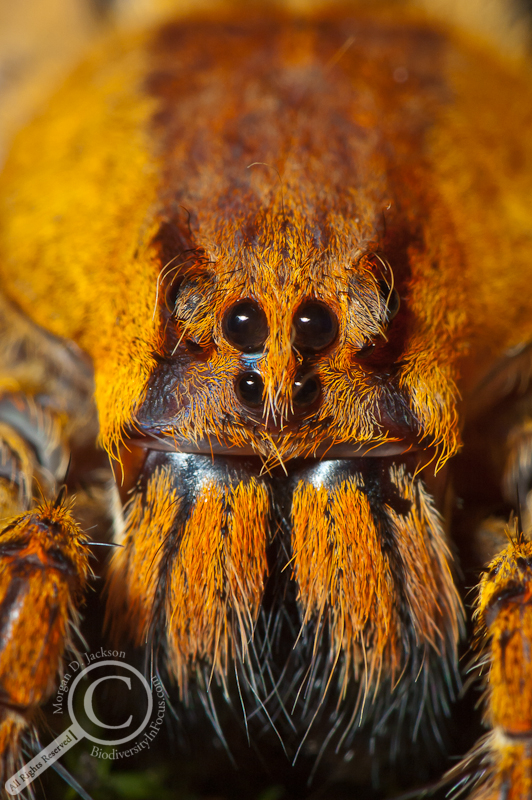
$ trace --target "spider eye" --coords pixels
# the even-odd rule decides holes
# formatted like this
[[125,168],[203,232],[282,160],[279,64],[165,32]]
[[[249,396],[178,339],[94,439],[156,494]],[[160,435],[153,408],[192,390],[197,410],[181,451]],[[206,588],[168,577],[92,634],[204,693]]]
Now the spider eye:
[[395,288],[391,288],[385,280],[380,280],[379,283],[381,294],[386,304],[387,312],[387,322],[389,323],[395,317],[399,310],[400,306],[400,298],[398,293]]
[[266,317],[263,311],[257,303],[249,299],[244,299],[231,307],[224,318],[223,327],[224,336],[235,348],[243,352],[255,352],[261,350],[268,336],[268,327]]
[[355,356],[359,359],[365,359],[371,356],[374,351],[376,347],[376,342],[368,342],[360,348]]
[[239,376],[236,383],[236,394],[243,404],[252,407],[256,407],[261,406],[264,387],[263,380],[259,373],[251,371],[246,371]]
[[325,305],[315,301],[309,301],[300,307],[295,314],[293,325],[295,333],[294,342],[300,349],[319,351],[329,346],[337,336],[338,324],[335,314]]
[[320,394],[321,389],[319,380],[315,375],[311,374],[305,375],[297,375],[294,382],[293,399],[294,405],[300,408],[305,408],[311,405],[316,401]]

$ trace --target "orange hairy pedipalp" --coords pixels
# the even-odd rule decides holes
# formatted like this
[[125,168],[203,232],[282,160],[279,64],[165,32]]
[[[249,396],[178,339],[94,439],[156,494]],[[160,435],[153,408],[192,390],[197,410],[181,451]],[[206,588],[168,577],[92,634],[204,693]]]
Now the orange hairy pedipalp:
[[62,658],[66,648],[76,651],[74,635],[80,622],[77,607],[92,572],[88,563],[88,540],[71,517],[71,509],[66,505],[55,502],[44,502],[32,511],[7,520],[0,534],[0,596],[2,627],[0,642],[0,683],[2,694],[0,713],[0,776],[4,781],[14,769],[23,732],[33,723],[37,708],[51,695],[63,666]]
[[476,666],[484,677],[485,686],[484,723],[491,729],[460,764],[446,775],[442,783],[459,779],[472,790],[469,796],[474,800],[498,800],[504,796],[512,800],[528,800],[532,791],[532,545],[519,528],[520,521],[512,517],[505,531],[510,543],[486,568],[481,578],[475,612],[476,624],[476,643],[480,651]]

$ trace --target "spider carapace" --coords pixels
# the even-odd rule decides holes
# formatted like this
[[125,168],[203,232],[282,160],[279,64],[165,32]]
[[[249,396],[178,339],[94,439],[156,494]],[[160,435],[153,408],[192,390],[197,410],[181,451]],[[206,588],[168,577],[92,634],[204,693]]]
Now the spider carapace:
[[[465,426],[489,418],[498,467],[510,496],[518,485],[525,500],[531,467],[528,387],[532,333],[531,142],[532,92],[526,69],[404,10],[367,8],[297,17],[279,12],[221,14],[167,22],[146,33],[113,38],[84,63],[49,103],[44,113],[18,135],[0,182],[0,266],[3,295],[0,420],[1,557],[0,740],[6,777],[39,705],[52,694],[90,576],[89,537],[76,523],[76,508],[59,485],[92,481],[90,452],[98,445],[110,453],[116,478],[112,502],[116,548],[106,571],[107,630],[152,653],[184,704],[192,691],[239,690],[244,712],[255,705],[271,723],[303,742],[310,726],[338,742],[351,742],[360,724],[383,736],[403,719],[402,738],[438,723],[458,685],[457,648],[465,618],[449,537],[453,492],[449,479]],[[476,617],[492,663],[485,719],[492,730],[475,756],[476,798],[530,797],[531,779],[530,544],[521,529],[485,574]],[[495,468],[471,456],[471,471],[480,482]],[[65,476],[70,453],[75,469]]]

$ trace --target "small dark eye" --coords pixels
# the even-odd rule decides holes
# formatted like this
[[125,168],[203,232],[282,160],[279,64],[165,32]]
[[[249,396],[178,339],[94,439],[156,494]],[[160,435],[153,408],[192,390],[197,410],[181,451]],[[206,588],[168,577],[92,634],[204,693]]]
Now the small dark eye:
[[316,401],[320,394],[321,387],[318,378],[312,374],[305,375],[297,375],[294,383],[293,400],[294,405],[300,408],[304,408],[310,406]]
[[360,349],[356,354],[357,358],[362,360],[368,358],[374,351],[377,345],[373,342],[369,342],[364,345]]
[[332,311],[322,303],[311,301],[301,306],[294,315],[295,345],[301,349],[319,351],[329,346],[337,336],[338,326],[336,317]]
[[395,288],[391,288],[384,280],[380,280],[379,283],[381,294],[386,304],[387,310],[387,322],[391,322],[398,312],[400,307],[400,298],[398,293]]
[[237,303],[229,309],[224,319],[223,328],[224,336],[234,347],[243,352],[255,352],[261,350],[268,336],[268,327],[266,317],[263,311],[257,303],[248,298]]
[[237,380],[236,385],[236,392],[239,399],[246,405],[252,407],[256,407],[261,406],[264,387],[263,379],[258,372],[247,371],[241,374]]

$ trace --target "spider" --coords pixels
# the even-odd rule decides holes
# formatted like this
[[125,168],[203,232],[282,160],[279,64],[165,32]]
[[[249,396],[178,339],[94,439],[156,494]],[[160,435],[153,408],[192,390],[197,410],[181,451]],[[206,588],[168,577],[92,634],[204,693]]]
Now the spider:
[[[369,744],[378,773],[391,747],[400,761],[410,739],[436,738],[460,686],[458,648],[467,628],[456,549],[482,572],[474,617],[479,670],[488,673],[484,719],[490,731],[443,782],[467,787],[475,799],[529,798],[532,792],[531,559],[526,501],[532,471],[529,384],[532,331],[530,208],[532,95],[527,69],[406,9],[363,7],[298,15],[280,11],[218,12],[162,23],[140,34],[112,37],[74,73],[40,116],[18,134],[0,182],[1,367],[0,428],[0,603],[0,745],[4,780],[15,767],[23,739],[57,686],[92,576],[89,533],[77,522],[76,488],[95,485],[99,451],[107,451],[115,472],[111,495],[115,547],[106,567],[106,629],[113,641],[127,641],[154,660],[180,703],[199,693],[221,734],[213,691],[241,705],[252,735],[254,719],[271,725],[296,753],[309,752],[310,740],[359,754]],[[524,516],[504,531],[496,512],[517,505]],[[461,516],[455,510],[457,496],[470,510]]]

